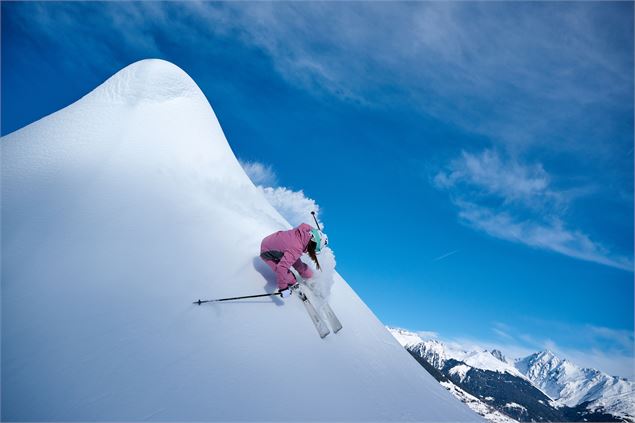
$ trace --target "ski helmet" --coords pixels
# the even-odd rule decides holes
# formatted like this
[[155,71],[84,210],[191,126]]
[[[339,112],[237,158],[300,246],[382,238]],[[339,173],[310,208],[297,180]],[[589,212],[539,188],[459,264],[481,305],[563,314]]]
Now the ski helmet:
[[311,229],[311,240],[315,242],[316,244],[316,248],[315,250],[316,254],[320,254],[324,247],[326,247],[328,243],[328,238],[326,234],[325,234],[321,231],[317,229]]

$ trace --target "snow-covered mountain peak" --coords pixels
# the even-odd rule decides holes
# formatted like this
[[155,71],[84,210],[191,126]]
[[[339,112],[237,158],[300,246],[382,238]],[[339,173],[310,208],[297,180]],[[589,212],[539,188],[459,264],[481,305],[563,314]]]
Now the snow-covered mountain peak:
[[413,332],[399,328],[386,327],[392,335],[400,344],[411,351],[415,351],[422,357],[423,357],[436,368],[442,368],[448,356],[445,345],[437,340],[433,339],[423,340],[420,336]]
[[475,351],[467,352],[462,356],[455,356],[460,360],[473,367],[485,370],[495,371],[503,373],[507,373],[525,378],[513,365],[491,353],[490,351],[486,350],[481,351]]
[[[438,369],[442,369],[448,360],[452,359],[463,362],[469,366],[485,370],[509,373],[524,378],[524,377],[513,365],[508,363],[500,351],[491,352],[487,350],[476,350],[468,351],[447,345],[442,342],[435,339],[423,340],[415,334],[406,330],[389,328],[391,333],[403,346],[425,358],[431,365]],[[461,369],[465,369],[464,365]]]
[[551,350],[548,349],[538,352],[536,359],[544,363],[550,362],[551,363],[559,363],[563,360],[555,354],[551,351]]
[[543,377],[548,373],[560,369],[561,372],[565,370],[562,366],[566,362],[549,350],[544,350],[527,356],[527,357],[516,359],[514,363],[515,367],[530,378],[539,377]]
[[414,347],[417,352],[436,368],[441,368],[444,366],[446,361],[450,358],[444,344],[436,340],[428,340]]
[[89,95],[99,101],[119,103],[123,102],[132,105],[142,102],[159,102],[172,100],[184,97],[204,96],[198,86],[187,73],[173,63],[159,59],[146,59],[134,63],[121,70],[107,80]]
[[594,407],[601,406],[616,415],[635,417],[635,404],[632,400],[634,389],[633,382],[614,377],[594,369],[582,368],[548,350],[545,350],[514,361],[516,368],[546,394],[559,404],[570,406],[574,406],[583,402],[591,401]]
[[494,349],[489,352],[494,356],[494,357],[501,361],[505,363],[507,363],[507,360],[503,353],[500,350]]

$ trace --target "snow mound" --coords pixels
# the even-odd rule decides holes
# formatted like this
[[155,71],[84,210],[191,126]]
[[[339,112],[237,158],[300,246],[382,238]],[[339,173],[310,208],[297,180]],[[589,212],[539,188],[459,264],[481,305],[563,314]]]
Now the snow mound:
[[196,97],[202,94],[195,82],[180,68],[168,62],[150,59],[138,62],[133,66],[128,66],[116,74],[92,92],[93,96],[100,101],[114,103],[124,103],[130,105],[135,105],[142,102],[162,102],[184,97]]
[[76,103],[2,138],[2,419],[60,421],[209,420],[363,420],[474,421],[480,418],[443,389],[395,340],[337,272],[331,271],[330,303],[345,328],[320,340],[300,300],[294,296],[284,301],[276,297],[197,306],[193,300],[275,291],[275,276],[257,256],[262,237],[290,226],[248,179],[231,150],[213,110],[196,84],[179,68],[162,60],[146,60],[129,65]]

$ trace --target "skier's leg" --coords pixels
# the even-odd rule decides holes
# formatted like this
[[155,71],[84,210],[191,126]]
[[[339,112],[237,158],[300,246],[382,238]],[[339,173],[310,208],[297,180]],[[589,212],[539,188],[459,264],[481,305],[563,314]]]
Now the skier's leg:
[[277,265],[276,263],[270,260],[268,260],[262,259],[272,270],[275,274],[276,273],[276,269]]

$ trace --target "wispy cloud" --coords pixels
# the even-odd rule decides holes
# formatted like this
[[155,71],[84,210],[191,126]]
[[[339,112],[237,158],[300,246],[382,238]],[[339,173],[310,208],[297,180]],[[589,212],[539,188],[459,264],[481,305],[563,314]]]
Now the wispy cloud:
[[426,340],[431,339],[435,339],[439,337],[439,336],[438,332],[432,331],[419,331],[415,332],[421,339]]
[[626,351],[633,350],[635,341],[633,332],[631,331],[620,329],[615,329],[593,325],[587,325],[584,329],[593,338],[601,340],[609,340],[614,342]]
[[462,151],[461,156],[451,161],[445,170],[438,172],[434,178],[434,182],[437,187],[445,189],[451,189],[466,186],[473,190],[480,190],[482,194],[496,196],[502,199],[505,204],[516,203],[531,207],[543,207],[546,202],[559,202],[563,201],[561,194],[550,189],[550,177],[540,164],[525,165],[512,158],[505,162],[495,150],[487,149],[478,154]]
[[[315,95],[382,108],[401,103],[428,115],[484,135],[500,143],[522,148],[537,144],[556,150],[610,152],[616,143],[599,143],[592,139],[581,144],[579,134],[612,135],[616,118],[632,116],[632,26],[631,21],[632,3],[534,3],[530,4],[487,2],[458,3],[454,2],[358,2],[335,4],[327,2],[193,2],[173,3],[168,2],[40,3],[12,8],[12,15],[38,34],[56,43],[72,43],[77,53],[67,58],[70,66],[121,62],[124,53],[165,55],[160,40],[167,36],[176,43],[198,47],[203,55],[220,39],[233,39],[268,55],[276,71],[289,83]],[[607,32],[607,22],[629,30]],[[76,34],[72,39],[59,38],[65,33]],[[598,106],[589,114],[589,105]]]
[[[635,335],[633,331],[629,329],[609,327],[591,324],[577,323],[532,317],[525,319],[525,325],[537,333],[551,333],[553,337],[559,339],[559,343],[565,345],[576,345],[579,349],[581,344],[590,350],[594,349],[608,351],[618,352],[633,356],[635,353]],[[536,344],[545,343],[546,341],[530,336],[523,330],[513,329],[509,331],[530,344]]]
[[548,221],[524,220],[507,212],[498,212],[487,207],[464,201],[455,202],[460,207],[459,216],[463,222],[494,237],[562,254],[574,258],[601,264],[632,272],[634,264],[630,258],[613,254],[600,244],[591,240],[589,236],[577,230],[568,229],[558,217],[551,217]]
[[432,260],[435,262],[443,260],[459,252],[459,250],[454,250],[437,257],[434,259]]
[[492,328],[491,330],[499,337],[505,339],[513,339],[513,336],[509,333],[510,329],[508,326],[498,322],[496,322]]
[[458,216],[463,223],[494,237],[562,254],[574,258],[593,262],[633,272],[633,263],[630,257],[617,255],[579,230],[570,228],[563,220],[564,212],[570,201],[570,192],[557,190],[551,186],[550,177],[541,164],[524,164],[513,158],[505,159],[495,150],[485,150],[478,154],[474,154],[463,151],[459,157],[453,160],[433,177],[432,183],[439,189],[450,192],[453,202],[458,208]]
[[34,41],[39,45],[44,41],[64,51],[73,51],[74,54],[63,55],[58,62],[62,67],[101,77],[110,75],[103,73],[114,65],[119,68],[129,64],[128,56],[143,58],[165,56],[157,39],[156,28],[166,22],[167,11],[158,4],[135,5],[122,3],[81,4],[40,2],[27,2],[11,6],[11,18],[19,27],[26,28],[30,35],[29,40]]
[[[258,47],[271,57],[279,73],[291,83],[319,96],[334,96],[343,100],[378,107],[404,102],[426,114],[490,137],[500,143],[522,148],[538,144],[554,149],[602,149],[611,147],[580,143],[578,135],[587,130],[610,129],[611,116],[604,113],[632,97],[632,42],[625,33],[623,38],[609,41],[605,36],[603,19],[616,19],[631,6],[602,6],[586,4],[531,4],[427,2],[419,3],[342,3],[336,7],[328,3],[261,3],[255,4],[233,3],[196,8],[200,15],[239,30],[244,42]],[[589,116],[587,106],[602,105],[602,115]],[[566,136],[557,143],[552,142],[553,131]]]

